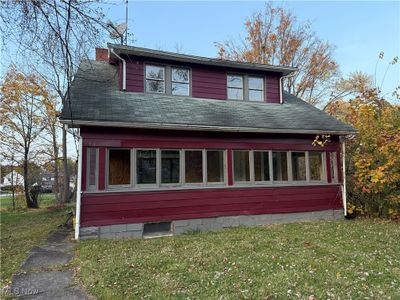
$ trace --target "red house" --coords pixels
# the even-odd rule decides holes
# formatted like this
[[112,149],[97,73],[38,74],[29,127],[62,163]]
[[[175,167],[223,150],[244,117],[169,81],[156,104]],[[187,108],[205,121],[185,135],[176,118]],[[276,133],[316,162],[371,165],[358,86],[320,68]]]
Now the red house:
[[[71,101],[65,103],[60,119],[67,126],[79,128],[80,140],[76,226],[76,238],[111,237],[138,237],[163,234],[178,234],[186,231],[217,229],[230,226],[262,224],[298,220],[333,219],[343,217],[345,200],[344,178],[341,166],[341,136],[354,133],[354,129],[290,94],[282,91],[282,78],[296,72],[295,68],[228,61],[127,46],[109,44],[107,49],[96,49],[96,61],[85,61],[81,65],[70,90]],[[330,134],[332,141],[322,148],[311,145],[316,135]]]

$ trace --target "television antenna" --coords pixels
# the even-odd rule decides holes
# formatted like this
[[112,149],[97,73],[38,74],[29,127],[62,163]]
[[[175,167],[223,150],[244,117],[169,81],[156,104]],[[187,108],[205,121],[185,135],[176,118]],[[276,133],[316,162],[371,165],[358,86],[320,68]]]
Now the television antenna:
[[109,35],[111,39],[120,39],[122,46],[124,43],[124,39],[125,41],[125,45],[127,45],[128,29],[128,0],[125,0],[126,10],[126,18],[125,22],[119,24],[115,24],[110,20],[109,19],[106,25],[106,26],[109,32]]

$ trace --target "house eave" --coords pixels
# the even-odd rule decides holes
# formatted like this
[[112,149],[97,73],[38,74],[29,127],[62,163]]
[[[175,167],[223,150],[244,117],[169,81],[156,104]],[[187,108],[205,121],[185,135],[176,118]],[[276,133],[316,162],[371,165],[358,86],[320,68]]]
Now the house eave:
[[273,133],[300,134],[304,134],[347,135],[356,134],[356,131],[346,130],[319,130],[297,129],[262,128],[242,127],[211,126],[202,125],[186,124],[153,123],[131,122],[100,121],[76,120],[71,121],[70,119],[60,119],[60,122],[71,127],[93,126],[96,127],[115,127],[132,128],[151,129],[174,130],[204,131],[218,132],[233,132],[256,133]]
[[232,61],[230,60],[214,58],[210,58],[198,56],[182,54],[170,52],[137,47],[112,44],[108,44],[108,47],[120,55],[132,55],[140,57],[144,57],[176,61],[186,63],[192,63],[212,66],[245,70],[249,70],[281,73],[284,77],[298,70],[298,68],[292,67],[278,66],[254,63]]

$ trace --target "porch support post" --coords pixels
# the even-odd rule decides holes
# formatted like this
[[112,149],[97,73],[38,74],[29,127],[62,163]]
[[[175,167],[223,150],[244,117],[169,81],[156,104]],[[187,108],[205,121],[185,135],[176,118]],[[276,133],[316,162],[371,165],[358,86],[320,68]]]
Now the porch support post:
[[75,239],[77,240],[79,239],[80,223],[81,202],[81,195],[82,175],[82,156],[83,152],[82,148],[83,140],[82,136],[79,135],[79,139],[78,158],[78,167],[77,182],[76,201],[76,205],[75,226]]
[[343,177],[342,184],[342,196],[344,211],[344,216],[347,216],[347,198],[346,179],[346,169],[345,162],[346,158],[345,147],[345,137],[341,137],[342,153],[342,179]]

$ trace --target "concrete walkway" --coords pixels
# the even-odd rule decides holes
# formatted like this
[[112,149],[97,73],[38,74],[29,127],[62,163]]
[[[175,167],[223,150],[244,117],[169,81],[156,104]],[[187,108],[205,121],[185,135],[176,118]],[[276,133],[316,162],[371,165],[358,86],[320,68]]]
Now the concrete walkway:
[[43,245],[33,248],[28,257],[21,266],[22,272],[13,276],[11,291],[18,299],[66,299],[70,300],[77,299],[90,299],[83,290],[78,287],[74,286],[73,275],[72,270],[54,271],[54,269],[58,269],[72,260],[73,256],[73,243],[69,241],[71,229],[65,228],[60,228],[51,233]]

